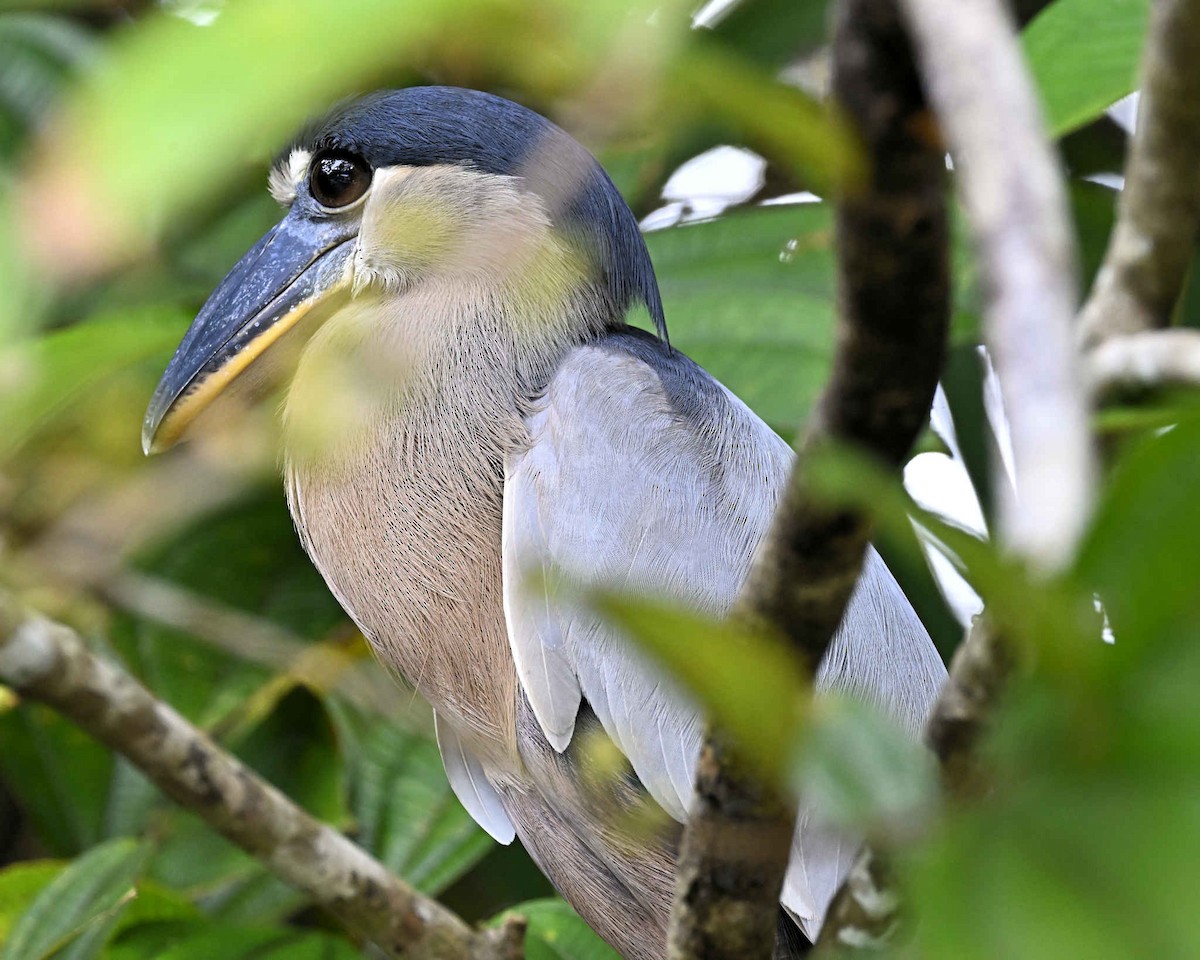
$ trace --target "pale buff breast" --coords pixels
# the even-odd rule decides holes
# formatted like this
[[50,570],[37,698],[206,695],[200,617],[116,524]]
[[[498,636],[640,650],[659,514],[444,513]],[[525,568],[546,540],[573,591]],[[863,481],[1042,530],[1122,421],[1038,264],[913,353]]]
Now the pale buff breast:
[[[365,336],[355,336],[355,309],[344,311],[307,347],[284,411],[289,428],[286,432],[288,503],[305,548],[335,596],[363,631],[381,661],[418,689],[444,720],[451,723],[483,762],[500,774],[517,771],[515,720],[517,683],[504,622],[501,574],[502,463],[506,450],[519,441],[524,429],[516,412],[478,391],[479,378],[453,378],[472,386],[472,392],[406,379],[403,370],[385,360],[389,345],[368,331],[397,328],[372,318],[359,325]],[[437,370],[439,359],[413,355],[411,336],[405,338],[404,363]],[[326,436],[313,437],[313,427],[322,420],[324,411]]]

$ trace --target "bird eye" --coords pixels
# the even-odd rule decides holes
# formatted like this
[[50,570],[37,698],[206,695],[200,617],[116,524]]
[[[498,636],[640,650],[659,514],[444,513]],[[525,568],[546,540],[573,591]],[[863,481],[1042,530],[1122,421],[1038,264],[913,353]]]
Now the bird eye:
[[313,197],[326,208],[338,208],[347,206],[364,195],[371,183],[372,170],[365,160],[354,154],[344,151],[331,150],[318,154],[310,166],[310,187]]

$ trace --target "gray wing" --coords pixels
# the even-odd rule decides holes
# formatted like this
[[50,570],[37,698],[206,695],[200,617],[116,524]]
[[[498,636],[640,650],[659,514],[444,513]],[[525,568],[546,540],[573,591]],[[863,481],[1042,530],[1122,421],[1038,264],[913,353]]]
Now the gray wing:
[[[698,712],[680,688],[653,665],[626,638],[565,595],[547,589],[547,581],[558,575],[573,583],[668,597],[713,614],[725,614],[737,594],[790,472],[792,451],[748,408],[694,363],[638,331],[624,331],[570,352],[526,419],[529,443],[506,463],[503,528],[504,600],[509,639],[522,687],[547,740],[560,751],[570,742],[581,700],[586,698],[606,732],[627,757],[648,792],[678,821],[686,818],[702,729]],[[915,730],[940,682],[941,663],[929,639],[881,561],[873,555],[818,683],[846,687],[881,705]],[[819,915],[848,864],[853,846],[813,825],[805,830],[802,856],[794,858],[785,904],[803,919]]]

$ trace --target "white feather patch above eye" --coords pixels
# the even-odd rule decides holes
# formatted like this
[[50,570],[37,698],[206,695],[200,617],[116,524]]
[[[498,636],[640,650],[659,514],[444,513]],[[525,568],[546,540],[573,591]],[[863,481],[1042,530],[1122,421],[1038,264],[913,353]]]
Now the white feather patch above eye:
[[311,152],[302,148],[294,148],[286,159],[279,162],[271,169],[268,178],[268,189],[273,198],[282,206],[289,206],[296,198],[298,186],[306,175],[312,156]]

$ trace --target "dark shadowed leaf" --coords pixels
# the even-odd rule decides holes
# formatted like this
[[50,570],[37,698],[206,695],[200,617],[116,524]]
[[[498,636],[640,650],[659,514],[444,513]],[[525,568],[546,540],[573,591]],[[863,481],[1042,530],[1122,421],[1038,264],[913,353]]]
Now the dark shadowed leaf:
[[122,937],[105,953],[108,960],[256,960],[358,960],[363,954],[345,937],[320,932],[214,923],[211,919],[187,922],[147,924],[134,929]]
[[803,53],[813,50],[827,40],[828,0],[740,0],[724,11],[712,28],[716,37],[764,67],[782,69]]
[[106,795],[113,768],[112,755],[75,726],[45,706],[30,703],[0,715],[0,770],[8,787],[19,797],[39,839],[48,851],[57,855],[75,855],[105,837]]

